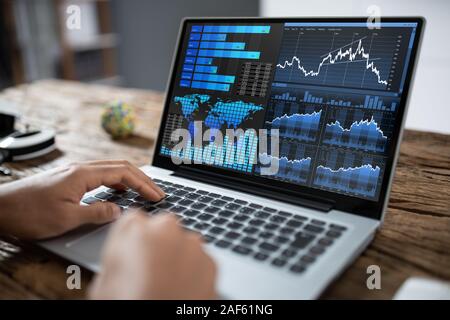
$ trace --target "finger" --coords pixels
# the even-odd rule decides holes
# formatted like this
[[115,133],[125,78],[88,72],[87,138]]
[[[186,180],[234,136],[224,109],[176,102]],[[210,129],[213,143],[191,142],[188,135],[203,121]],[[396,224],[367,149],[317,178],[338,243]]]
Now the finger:
[[149,181],[148,177],[139,175],[128,166],[124,165],[100,165],[98,166],[87,166],[83,168],[88,191],[96,188],[101,185],[105,185],[109,186],[121,184],[133,189],[149,200],[158,201],[163,197],[147,182]]
[[148,182],[154,190],[156,190],[161,197],[164,197],[165,195],[164,191],[157,185],[154,183],[152,179],[148,176],[141,170],[129,162],[125,160],[96,160],[98,161],[94,161],[86,162],[87,165],[97,166],[106,165],[122,165],[126,166],[143,180]]
[[79,225],[90,224],[104,224],[116,220],[121,214],[121,210],[118,206],[113,203],[107,202],[98,202],[88,206],[80,205],[75,212]]

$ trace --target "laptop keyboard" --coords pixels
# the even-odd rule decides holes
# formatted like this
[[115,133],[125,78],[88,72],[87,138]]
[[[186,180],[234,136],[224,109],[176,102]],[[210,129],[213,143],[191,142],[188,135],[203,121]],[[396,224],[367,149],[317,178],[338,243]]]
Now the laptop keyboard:
[[129,208],[141,209],[151,215],[167,212],[172,212],[180,219],[179,223],[185,228],[202,234],[205,241],[220,248],[226,249],[241,255],[250,256],[255,260],[267,262],[278,268],[286,268],[293,273],[300,274],[304,272],[312,265],[340,238],[347,228],[341,225],[328,223],[319,219],[313,219],[286,211],[281,211],[277,209],[238,199],[158,179],[152,179],[166,194],[166,198],[156,203],[147,200],[132,190],[120,191],[111,188],[81,200],[88,205],[98,201],[109,201],[115,203],[125,210]]

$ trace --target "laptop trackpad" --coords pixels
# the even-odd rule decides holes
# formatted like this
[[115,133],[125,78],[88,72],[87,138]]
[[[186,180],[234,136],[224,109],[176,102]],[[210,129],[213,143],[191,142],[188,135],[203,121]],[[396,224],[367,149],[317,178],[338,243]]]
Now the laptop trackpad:
[[111,227],[110,223],[78,238],[66,243],[66,247],[71,251],[73,251],[87,259],[89,263],[100,263],[101,252],[109,230]]

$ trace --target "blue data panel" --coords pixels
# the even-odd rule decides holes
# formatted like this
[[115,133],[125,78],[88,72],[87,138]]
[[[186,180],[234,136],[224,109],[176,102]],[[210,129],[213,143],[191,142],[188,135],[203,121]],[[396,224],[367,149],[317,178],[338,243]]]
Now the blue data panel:
[[183,72],[193,72],[194,70],[194,65],[185,64],[184,66],[183,64]]
[[215,42],[203,41],[201,42],[200,43],[200,48],[213,49],[226,49],[237,50],[241,50],[245,49],[245,43],[243,42]]
[[270,33],[270,26],[241,26],[232,25],[228,26],[204,26],[203,31],[203,32],[208,33],[216,32],[221,33],[261,33],[266,34]]
[[197,52],[199,56],[210,57],[226,58],[247,59],[259,59],[260,57],[260,52],[258,51],[241,51],[215,50],[201,49]]
[[194,32],[202,32],[203,30],[203,26],[199,25],[194,25],[193,27],[192,25],[191,31]]
[[201,40],[206,41],[225,41],[227,36],[226,34],[202,34],[201,39]]
[[197,41],[189,41],[188,45],[188,49],[189,48],[195,49],[199,47],[199,42]]
[[221,91],[229,91],[230,87],[230,85],[229,84],[215,83],[209,82],[205,82],[193,81],[191,86],[192,88],[203,89]]
[[194,64],[196,60],[196,58],[194,57],[186,57],[185,60],[185,64]]
[[189,37],[189,40],[192,41],[200,40],[201,38],[201,33],[191,33]]
[[183,87],[190,87],[191,82],[187,80],[181,80],[180,82],[180,86]]
[[234,83],[235,79],[235,76],[224,75],[206,74],[199,73],[195,73],[193,77],[194,80],[203,81],[215,82]]
[[192,75],[194,74],[187,72],[183,72],[181,76],[182,79],[190,80],[192,79]]
[[193,49],[187,49],[186,51],[186,55],[189,56],[196,56],[198,51],[199,50]]
[[215,66],[209,66],[198,65],[195,67],[195,71],[197,72],[210,73],[217,73],[217,67]]
[[198,57],[196,63],[198,64],[211,65],[213,60],[214,59],[210,58]]

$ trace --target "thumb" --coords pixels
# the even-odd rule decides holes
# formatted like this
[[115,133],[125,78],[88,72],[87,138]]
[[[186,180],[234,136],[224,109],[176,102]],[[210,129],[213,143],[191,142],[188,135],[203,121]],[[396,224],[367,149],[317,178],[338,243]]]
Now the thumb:
[[116,220],[120,216],[121,212],[120,207],[113,203],[109,202],[97,202],[88,206],[80,206],[78,213],[80,221],[80,224],[102,224]]

